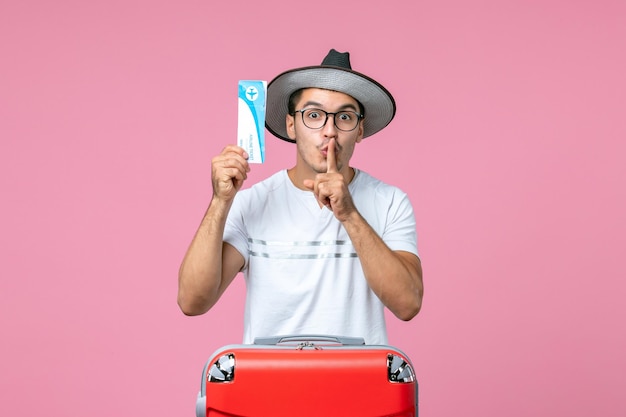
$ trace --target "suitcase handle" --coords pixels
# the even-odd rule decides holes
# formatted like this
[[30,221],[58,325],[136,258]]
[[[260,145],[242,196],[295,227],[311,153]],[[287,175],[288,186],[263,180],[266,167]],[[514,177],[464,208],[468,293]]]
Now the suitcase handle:
[[365,345],[364,339],[360,337],[334,336],[323,335],[283,335],[285,336],[263,337],[258,337],[254,339],[254,345],[276,345],[280,343],[307,342],[317,342],[336,343],[344,345]]

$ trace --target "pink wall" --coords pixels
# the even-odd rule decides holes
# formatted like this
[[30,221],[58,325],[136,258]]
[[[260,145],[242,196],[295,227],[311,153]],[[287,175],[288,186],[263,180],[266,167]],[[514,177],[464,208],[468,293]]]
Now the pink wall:
[[[238,281],[214,310],[202,317],[185,318],[175,306],[177,267],[210,197],[209,159],[236,138],[236,81],[246,78],[270,79],[281,70],[318,63],[330,47],[352,52],[352,66],[382,81],[396,96],[399,112],[389,128],[358,146],[354,164],[408,191],[416,209],[426,288],[423,312],[408,324],[390,318],[390,342],[413,357],[421,385],[422,416],[625,416],[622,392],[626,373],[624,317],[626,209],[626,7],[622,1],[405,1],[402,6],[364,6],[362,2],[317,2],[317,11],[307,2],[253,1],[248,11],[237,2],[185,1],[20,1],[0,4],[0,266],[0,416],[26,416],[40,411],[52,416],[192,416],[203,363],[217,347],[241,341],[243,285]],[[294,146],[269,137],[266,165],[253,168],[249,185],[292,163]]]

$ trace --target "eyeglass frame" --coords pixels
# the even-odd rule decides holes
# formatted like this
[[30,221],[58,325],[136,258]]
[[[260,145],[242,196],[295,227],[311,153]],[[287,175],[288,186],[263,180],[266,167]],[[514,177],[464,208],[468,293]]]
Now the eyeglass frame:
[[[301,114],[302,121],[305,127],[312,130],[317,130],[321,129],[325,127],[328,120],[329,115],[333,115],[333,123],[335,127],[339,130],[343,132],[350,132],[354,130],[358,127],[360,120],[364,119],[364,115],[353,110],[343,110],[336,112],[328,112],[322,109],[313,107],[311,108],[307,108],[296,110],[295,109],[292,115],[294,117],[296,112]],[[304,112],[308,110],[316,110],[321,112],[325,114],[325,119],[321,126],[317,128],[312,128],[308,126],[304,120]],[[357,122],[353,128],[349,130],[342,129],[337,125],[335,116],[339,113],[354,113],[357,117]]]

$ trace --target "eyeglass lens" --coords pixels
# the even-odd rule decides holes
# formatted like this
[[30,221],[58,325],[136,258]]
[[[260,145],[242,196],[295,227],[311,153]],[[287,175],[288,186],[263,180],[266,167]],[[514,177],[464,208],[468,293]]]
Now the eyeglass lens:
[[298,110],[302,115],[303,122],[308,128],[315,129],[321,129],[326,123],[329,115],[333,115],[334,124],[339,130],[346,131],[354,130],[357,126],[360,118],[356,112],[350,111],[343,111],[332,113],[327,112],[320,109],[313,108],[309,109]]

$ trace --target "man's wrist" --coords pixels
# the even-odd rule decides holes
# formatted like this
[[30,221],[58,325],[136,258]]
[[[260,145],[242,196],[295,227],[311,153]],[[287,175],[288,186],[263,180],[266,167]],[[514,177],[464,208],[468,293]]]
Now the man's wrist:
[[341,223],[345,226],[343,227],[356,226],[366,223],[365,219],[364,219],[356,208],[350,212]]
[[227,215],[232,205],[233,199],[222,199],[215,195],[212,198],[207,211],[207,215],[218,216]]

